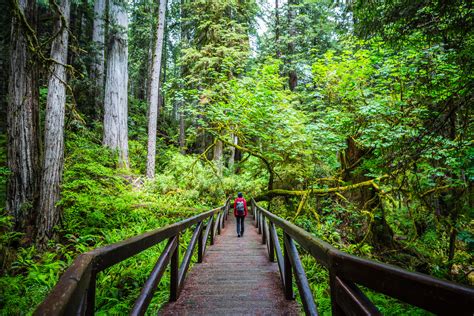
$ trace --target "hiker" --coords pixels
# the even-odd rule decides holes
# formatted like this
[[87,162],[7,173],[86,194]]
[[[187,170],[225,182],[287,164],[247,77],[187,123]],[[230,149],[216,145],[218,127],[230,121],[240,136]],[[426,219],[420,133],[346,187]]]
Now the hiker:
[[248,213],[246,200],[243,197],[243,195],[240,191],[238,194],[238,198],[235,199],[234,204],[234,216],[236,217],[237,227],[236,225],[237,231],[237,235],[238,237],[242,237],[244,233],[244,220]]

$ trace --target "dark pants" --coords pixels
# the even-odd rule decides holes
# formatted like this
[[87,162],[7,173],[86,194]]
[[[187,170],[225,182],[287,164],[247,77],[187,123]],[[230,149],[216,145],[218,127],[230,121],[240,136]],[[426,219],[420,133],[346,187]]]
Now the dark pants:
[[244,232],[244,222],[245,216],[236,216],[237,230],[237,234],[242,236]]

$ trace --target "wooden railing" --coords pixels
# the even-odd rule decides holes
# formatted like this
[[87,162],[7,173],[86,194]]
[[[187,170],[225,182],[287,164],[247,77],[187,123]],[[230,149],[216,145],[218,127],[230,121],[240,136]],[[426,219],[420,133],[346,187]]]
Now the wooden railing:
[[[296,283],[306,315],[317,315],[317,307],[294,241],[320,264],[328,269],[332,310],[333,315],[381,315],[377,308],[357,286],[362,286],[437,314],[456,315],[474,315],[474,289],[418,273],[410,272],[394,266],[360,258],[340,251],[297,226],[269,212],[261,207],[252,198],[252,208],[256,226],[262,237],[262,243],[267,245],[269,260],[273,262],[276,258],[286,299],[294,299],[292,276],[296,278]],[[276,227],[282,230],[284,249],[282,253]]]
[[[216,234],[220,234],[229,213],[229,198],[225,205],[182,221],[111,245],[96,249],[78,256],[73,263],[63,274],[57,284],[42,304],[37,309],[33,315],[93,315],[95,308],[96,279],[98,273],[151,247],[167,239],[167,244],[154,267],[129,315],[143,315],[147,308],[168,264],[170,263],[170,301],[177,301],[197,242],[198,246],[198,262],[202,262],[206,249],[208,237],[212,246]],[[179,265],[179,237],[182,232],[194,226],[194,231],[186,251]]]

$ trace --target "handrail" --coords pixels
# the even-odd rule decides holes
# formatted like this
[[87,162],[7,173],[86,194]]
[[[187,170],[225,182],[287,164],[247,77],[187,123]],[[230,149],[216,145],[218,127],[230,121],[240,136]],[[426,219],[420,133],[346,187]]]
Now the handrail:
[[[310,290],[294,241],[329,271],[331,303],[333,315],[381,315],[376,307],[357,286],[359,285],[395,298],[410,304],[438,314],[469,315],[474,315],[474,289],[451,282],[442,280],[419,273],[412,272],[387,264],[381,263],[351,255],[338,250],[329,244],[317,238],[307,231],[269,212],[261,207],[252,198],[251,205],[254,216],[255,224],[262,236],[262,243],[266,242],[270,261],[274,261],[275,251],[286,299],[293,299],[292,278],[294,274],[306,315],[317,315],[316,303]],[[283,230],[284,257],[282,256],[275,225]]]
[[[177,300],[181,291],[196,243],[198,243],[198,263],[202,262],[209,234],[212,245],[214,243],[215,233],[220,234],[230,206],[228,197],[225,205],[197,215],[176,223],[106,246],[79,255],[72,264],[63,274],[48,296],[37,308],[33,315],[93,315],[95,306],[96,277],[98,273],[143,251],[167,239],[168,243],[158,260],[143,288],[132,310],[130,315],[144,315],[155,290],[161,279],[168,264],[171,264],[170,302]],[[194,232],[180,266],[179,265],[179,233],[195,225]],[[205,229],[204,237],[202,233]]]

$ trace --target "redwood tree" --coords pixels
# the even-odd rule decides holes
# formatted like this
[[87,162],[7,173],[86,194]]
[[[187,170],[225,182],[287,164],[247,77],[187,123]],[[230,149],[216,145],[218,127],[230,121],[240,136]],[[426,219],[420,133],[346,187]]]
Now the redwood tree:
[[60,198],[60,187],[64,162],[64,125],[66,94],[66,68],[68,48],[70,4],[70,0],[62,0],[59,6],[59,17],[54,31],[58,34],[52,42],[51,57],[54,61],[50,70],[46,109],[44,143],[44,153],[42,174],[40,190],[39,208],[39,212],[37,220],[37,243],[43,247],[52,236],[54,226],[59,223],[60,215],[60,209],[57,204]]
[[109,47],[107,59],[107,73],[105,89],[104,108],[104,128],[103,143],[105,146],[117,151],[119,156],[119,166],[128,168],[129,164],[128,153],[128,126],[127,122],[128,100],[128,38],[127,34],[128,26],[128,17],[124,2],[115,1],[111,1],[109,5],[110,32],[109,35]]
[[161,61],[162,57],[166,10],[166,0],[160,0],[158,28],[156,35],[155,48],[153,56],[152,69],[150,83],[149,109],[148,124],[148,144],[147,167],[147,178],[153,178],[155,173],[156,138],[158,111],[158,98],[160,86]]
[[93,53],[93,61],[91,67],[91,74],[95,83],[94,91],[95,101],[95,111],[96,115],[102,113],[103,101],[104,70],[104,53],[105,31],[105,25],[104,21],[105,15],[105,0],[96,0],[94,4],[94,15],[92,39],[94,48]]
[[23,231],[34,219],[34,212],[37,200],[39,172],[40,167],[39,160],[39,107],[37,81],[37,68],[32,53],[29,49],[28,42],[34,35],[36,28],[36,0],[19,0],[13,9],[14,13],[12,21],[11,35],[9,95],[7,115],[8,148],[7,152],[10,174],[7,187],[7,209],[14,218],[16,228]]

